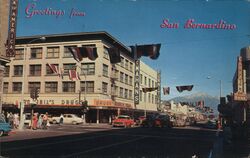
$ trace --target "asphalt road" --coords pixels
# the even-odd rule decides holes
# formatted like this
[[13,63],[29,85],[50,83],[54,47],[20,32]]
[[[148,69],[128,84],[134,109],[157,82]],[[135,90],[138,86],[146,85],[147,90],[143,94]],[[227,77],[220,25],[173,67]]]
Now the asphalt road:
[[[171,129],[163,128],[138,128],[140,127],[126,129],[120,128],[113,128],[110,126],[75,126],[69,125],[67,126],[52,126],[48,131],[31,131],[27,136],[27,132],[24,132],[29,139],[20,139],[25,136],[21,134],[7,137],[2,139],[1,148],[1,155],[5,157],[14,158],[80,158],[84,157],[89,158],[104,158],[108,157],[117,158],[146,158],[151,157],[156,158],[160,157],[169,158],[177,158],[181,157],[186,158],[190,158],[195,155],[201,158],[208,158],[211,154],[216,138],[216,131],[208,130],[202,130],[199,128],[175,128]],[[33,137],[31,136],[40,132],[40,136]]]

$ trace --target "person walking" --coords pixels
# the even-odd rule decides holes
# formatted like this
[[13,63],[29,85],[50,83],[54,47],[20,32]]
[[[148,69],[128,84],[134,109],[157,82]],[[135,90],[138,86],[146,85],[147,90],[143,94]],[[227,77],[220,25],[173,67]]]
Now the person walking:
[[42,129],[47,129],[47,125],[48,121],[47,123],[48,119],[48,114],[47,111],[45,115],[43,115]]
[[37,128],[40,128],[38,129],[42,128],[42,124],[43,120],[42,114],[40,114],[38,120]]
[[63,114],[60,115],[59,125],[61,126],[63,123]]
[[35,130],[37,129],[38,117],[37,118],[38,114],[36,113],[35,113],[32,118],[32,129]]
[[16,114],[14,114],[14,127],[16,130],[19,126],[19,116],[16,112]]

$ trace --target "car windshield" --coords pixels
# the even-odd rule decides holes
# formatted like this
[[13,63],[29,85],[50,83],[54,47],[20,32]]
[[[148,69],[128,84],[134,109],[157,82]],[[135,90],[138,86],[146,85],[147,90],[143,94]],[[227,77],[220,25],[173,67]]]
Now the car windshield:
[[118,119],[129,119],[129,116],[118,116]]

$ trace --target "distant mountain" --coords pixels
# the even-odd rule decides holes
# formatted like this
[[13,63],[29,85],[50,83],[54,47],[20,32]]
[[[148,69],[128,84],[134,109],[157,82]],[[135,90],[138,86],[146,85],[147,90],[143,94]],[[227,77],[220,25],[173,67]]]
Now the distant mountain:
[[211,108],[217,113],[217,107],[219,103],[219,99],[217,97],[211,96],[205,93],[203,93],[199,92],[201,93],[196,93],[194,94],[181,97],[176,97],[168,100],[168,101],[172,101],[172,99],[175,103],[184,102],[189,102],[189,103],[193,102],[197,102],[203,100],[204,100],[205,104],[205,106],[207,106]]

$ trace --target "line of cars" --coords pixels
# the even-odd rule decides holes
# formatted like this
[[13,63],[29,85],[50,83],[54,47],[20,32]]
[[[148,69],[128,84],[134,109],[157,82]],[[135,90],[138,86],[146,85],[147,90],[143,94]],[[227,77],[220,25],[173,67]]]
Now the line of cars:
[[125,115],[120,115],[115,119],[113,121],[113,127],[124,127],[126,128],[135,126],[135,125],[143,127],[165,127],[169,128],[173,127],[173,124],[170,119],[169,115],[165,114],[155,114],[153,115],[141,116],[137,119],[135,120],[130,117],[131,116]]

